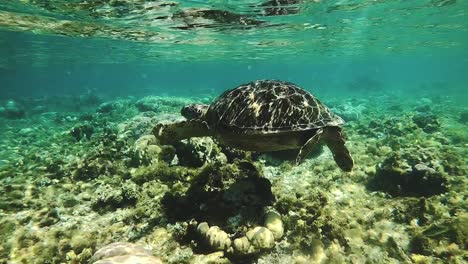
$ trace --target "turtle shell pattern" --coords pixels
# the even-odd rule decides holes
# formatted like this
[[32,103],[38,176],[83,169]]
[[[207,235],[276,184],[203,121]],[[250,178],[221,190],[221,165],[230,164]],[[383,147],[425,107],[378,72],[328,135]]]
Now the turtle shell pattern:
[[213,127],[224,127],[242,132],[261,133],[272,133],[284,131],[292,131],[312,129],[328,126],[338,126],[344,123],[343,119],[331,112],[329,108],[316,99],[313,95],[292,83],[274,80],[260,80],[241,85],[225,92],[214,102],[210,106],[206,115],[206,119],[209,125]]

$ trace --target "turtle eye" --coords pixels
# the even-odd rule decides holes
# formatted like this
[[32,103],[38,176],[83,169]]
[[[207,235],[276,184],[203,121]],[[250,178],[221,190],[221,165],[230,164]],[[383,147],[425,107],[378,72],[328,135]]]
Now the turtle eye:
[[195,107],[191,106],[186,106],[182,108],[181,113],[184,117],[188,119],[192,119],[196,117],[197,115],[197,109]]

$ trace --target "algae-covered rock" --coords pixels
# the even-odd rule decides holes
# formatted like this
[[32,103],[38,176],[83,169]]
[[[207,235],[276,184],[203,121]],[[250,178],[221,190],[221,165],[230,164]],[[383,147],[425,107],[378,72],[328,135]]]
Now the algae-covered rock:
[[217,226],[211,226],[205,234],[208,242],[213,249],[218,250],[227,250],[231,245],[231,239],[230,239],[228,234],[222,230]]
[[161,160],[167,163],[171,163],[176,157],[176,150],[173,146],[169,145],[165,145],[161,146],[157,144],[156,138],[152,135],[143,135],[136,141],[130,151],[131,160],[130,163],[131,166],[136,167],[144,165],[151,165],[159,163]]
[[138,100],[135,104],[139,111],[143,112],[147,111],[151,111],[156,113],[163,112],[179,112],[182,107],[190,103],[190,100],[179,97],[168,97],[152,96],[148,96]]
[[12,119],[16,119],[23,118],[25,115],[25,111],[23,107],[15,101],[13,100],[9,100],[2,109],[1,108],[0,114],[7,118]]
[[341,117],[346,121],[354,121],[359,120],[363,114],[365,110],[365,106],[362,104],[354,104],[351,102],[346,102],[346,103],[338,105],[338,106],[333,108],[334,112]]
[[6,184],[0,185],[0,193],[3,193],[0,197],[0,210],[11,211],[18,211],[23,209],[26,205],[23,201],[25,194],[25,186],[18,184],[4,183]]
[[326,208],[330,208],[332,201],[327,194],[332,193],[312,188],[313,189],[302,194],[293,190],[289,196],[284,193],[276,199],[275,208],[283,217],[284,226],[288,231],[287,238],[287,242],[295,247],[302,248],[315,248],[318,241],[322,240],[324,243],[335,240],[344,246],[348,243],[343,233],[343,222],[342,218],[337,218],[335,212],[329,212]]
[[228,219],[239,214],[243,214],[246,221],[248,215],[255,217],[256,214],[261,213],[261,209],[265,206],[271,205],[273,198],[271,191],[271,183],[266,179],[260,177],[257,169],[251,163],[241,163],[232,164],[208,164],[201,169],[198,173],[191,178],[190,187],[186,193],[168,193],[162,201],[169,217],[175,220],[186,220],[194,218],[198,221],[206,221],[212,223],[227,223]]
[[162,162],[157,162],[159,163],[154,163],[147,166],[141,166],[133,170],[131,174],[133,181],[140,184],[146,182],[154,180],[158,180],[162,182],[173,183],[193,177],[196,171],[185,167],[175,166],[170,166],[166,163]]
[[231,235],[222,230],[217,226],[210,226],[205,222],[198,224],[197,232],[208,245],[211,250],[222,250],[231,254],[234,254],[234,256],[241,257],[249,255],[254,255],[260,253],[265,250],[272,249],[275,245],[275,237],[272,231],[266,227],[258,226],[247,231],[244,236],[239,237],[233,240],[230,239]]
[[161,258],[164,262],[169,263],[188,263],[194,256],[192,249],[178,243],[175,238],[175,233],[179,231],[180,226],[176,224],[174,225],[169,224],[166,228],[159,227],[154,229],[153,231],[147,234],[138,241],[138,243],[142,243],[146,245]]
[[124,121],[117,126],[118,133],[121,137],[133,139],[137,139],[144,135],[150,135],[154,124],[158,122],[158,117],[155,113],[151,112],[144,112],[129,119]]
[[18,133],[19,135],[23,137],[34,136],[35,129],[33,128],[27,127],[29,128],[24,128],[19,130]]
[[217,226],[210,226],[205,221],[197,225],[197,232],[208,245],[211,250],[221,250],[239,256],[243,256],[257,254],[265,250],[273,248],[275,245],[275,238],[272,232],[267,227],[258,226],[247,231],[244,236],[236,238],[232,241],[229,234],[222,230]]
[[148,146],[155,145],[157,144],[157,141],[154,135],[143,135],[135,141],[134,146],[135,149],[140,151],[144,151]]
[[136,203],[138,194],[138,188],[136,184],[129,180],[121,183],[117,186],[115,186],[108,184],[102,185],[98,187],[95,193],[95,196],[92,202],[92,207],[96,210],[102,212],[108,210],[114,210],[117,208],[134,205]]
[[227,159],[229,163],[232,163],[238,160],[252,161],[253,160],[252,156],[252,152],[245,151],[233,148],[227,147],[223,145],[218,146],[220,147],[223,154],[225,154]]
[[251,245],[257,249],[269,249],[274,247],[275,243],[275,239],[273,233],[267,228],[258,226],[251,230],[246,233],[246,236],[249,241]]
[[138,192],[138,198],[136,204],[131,207],[131,211],[125,218],[125,222],[137,226],[131,233],[126,236],[132,239],[136,239],[151,232],[156,225],[168,223],[162,208],[161,199],[168,192],[170,192],[170,188],[166,185],[158,181],[154,180],[148,182],[140,183],[141,187]]
[[[467,240],[466,192],[467,174],[463,128],[458,116],[465,106],[436,102],[429,107],[414,107],[403,102],[392,101],[400,110],[378,109],[366,103],[361,116],[349,124],[349,141],[358,164],[350,177],[346,177],[333,167],[309,160],[298,167],[283,163],[265,163],[263,157],[252,163],[248,153],[228,149],[203,139],[181,142],[190,152],[182,152],[180,146],[160,146],[152,135],[145,135],[146,126],[150,128],[157,122],[180,118],[178,111],[171,114],[144,112],[134,119],[124,111],[128,108],[138,114],[133,102],[105,113],[70,113],[30,115],[24,120],[3,120],[0,157],[0,263],[147,263],[222,263],[411,263],[464,263]],[[99,260],[90,260],[98,245],[118,240],[134,242],[152,250],[141,253],[107,256]],[[433,113],[445,125],[435,133],[426,132],[417,123],[415,111],[426,114]],[[88,123],[96,128],[90,139],[75,143],[68,130]],[[439,195],[421,194],[428,188],[433,191],[435,185],[428,183],[434,176],[443,179],[446,190]],[[361,183],[373,178],[392,187],[366,188]],[[451,131],[456,131],[462,135],[458,140],[449,140]],[[214,153],[226,154],[228,162],[217,162],[218,158]],[[415,175],[419,188],[407,187]],[[395,198],[373,190],[397,193]],[[41,102],[50,111],[57,111],[52,105]],[[359,106],[361,101],[350,101],[352,106]],[[121,124],[119,134],[112,124]]]
[[94,254],[92,258],[93,264],[134,264],[138,263],[143,264],[162,264],[162,261],[160,259],[153,256],[150,251],[140,246],[131,243],[125,242],[115,242],[104,247],[100,249]]
[[284,228],[283,223],[281,219],[281,215],[275,211],[271,210],[272,211],[267,212],[265,216],[264,225],[267,228],[273,233],[275,240],[278,240],[283,236],[284,232]]
[[209,254],[197,255],[196,255],[191,259],[190,263],[196,264],[200,263],[219,264],[231,264],[232,262],[227,258],[226,257],[224,252],[222,251],[217,251],[219,252],[214,252]]
[[151,255],[151,251],[148,250],[140,246],[136,245],[132,243],[124,242],[116,242],[109,244],[96,251],[92,258],[92,260],[96,261],[102,259],[110,257],[122,255],[137,254],[142,254]]
[[461,247],[465,247],[468,242],[468,213],[464,212],[458,215],[448,219],[430,224],[422,227],[413,237],[410,244],[410,251],[415,254],[428,255],[434,254],[439,257],[458,255]]
[[101,104],[100,104],[96,110],[96,112],[101,113],[109,113],[113,111],[118,108],[118,104],[115,102],[105,102]]
[[425,158],[409,153],[396,153],[389,157],[381,164],[377,166],[376,173],[374,177],[370,181],[368,186],[372,189],[381,190],[395,196],[429,196],[443,193],[447,191],[447,175],[442,171],[432,168],[433,163],[429,162],[424,162]]
[[415,124],[425,132],[427,133],[431,133],[435,132],[439,129],[441,124],[440,123],[438,119],[434,114],[426,113],[416,113],[418,114],[414,115],[412,119]]
[[91,137],[94,131],[94,127],[91,124],[87,123],[85,124],[79,125],[72,128],[69,133],[76,141],[80,141],[83,137],[86,137],[88,140],[92,138]]
[[211,248],[211,249],[218,250],[226,250],[230,248],[232,242],[228,234],[217,226],[212,226],[210,227],[207,222],[203,222],[197,225],[197,231],[202,238]]
[[[91,180],[99,177],[119,174],[124,172],[122,160],[125,154],[125,150],[127,149],[125,141],[118,139],[111,129],[92,140],[95,146],[84,156],[74,160],[74,161],[66,166],[59,166],[58,174],[62,173],[66,175],[70,175],[74,180]],[[52,166],[51,169],[55,170],[57,166]]]
[[[186,233],[179,237],[183,240],[194,240],[200,242],[198,246],[199,250],[205,250],[209,252],[222,250],[230,256],[251,257],[273,247],[275,243],[275,235],[280,239],[285,231],[279,214],[269,210],[265,216],[265,207],[271,205],[274,199],[271,190],[271,183],[266,179],[259,177],[259,172],[253,164],[245,162],[237,162],[233,164],[209,164],[204,166],[194,178],[189,189],[184,194],[176,195],[169,193],[165,196],[162,202],[170,221],[191,221]],[[259,225],[255,230],[249,226],[253,223],[260,225],[264,224],[263,219],[270,229]],[[237,237],[233,242],[232,237]]]
[[464,124],[468,124],[468,111],[464,111],[462,112],[461,112],[458,119],[460,123]]
[[378,138],[395,136],[399,138],[403,138],[408,135],[410,135],[416,130],[418,130],[418,126],[413,122],[410,115],[403,115],[401,116],[392,116],[385,118],[381,120],[372,120],[368,123],[361,123],[357,125],[357,129],[360,134],[367,135],[371,137]]
[[175,145],[176,149],[177,156],[179,161],[179,165],[195,167],[199,167],[206,163],[227,163],[227,158],[211,137],[204,137],[202,138],[190,138],[184,142],[180,142]]
[[201,223],[197,226],[197,230],[201,236],[206,236],[210,228],[207,222],[203,222]]
[[38,211],[36,216],[35,216],[39,221],[38,220],[38,225],[41,227],[49,226],[55,224],[60,221],[59,216],[59,214],[56,208],[52,208],[46,207]]
[[119,100],[110,101],[101,103],[97,108],[96,111],[98,113],[107,115],[112,114],[122,114],[127,112],[136,113],[137,113],[137,109],[133,106],[132,100],[128,99],[117,99]]
[[117,256],[106,258],[92,263],[95,264],[162,264],[161,260],[155,257],[147,255],[124,255],[120,256]]
[[233,244],[233,248],[235,253],[240,255],[244,255],[252,253],[256,252],[255,251],[255,249],[251,245],[248,238],[244,236],[239,238],[234,239]]
[[4,261],[9,258],[10,252],[10,251],[13,245],[12,244],[11,237],[17,228],[17,223],[13,218],[7,217],[3,217],[0,221],[0,262]]

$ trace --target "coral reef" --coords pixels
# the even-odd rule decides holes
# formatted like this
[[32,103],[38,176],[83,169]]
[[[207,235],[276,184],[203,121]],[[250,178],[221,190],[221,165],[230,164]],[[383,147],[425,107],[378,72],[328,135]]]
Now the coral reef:
[[192,102],[190,100],[178,97],[167,97],[151,96],[147,96],[137,101],[135,104],[139,111],[143,112],[150,111],[157,113],[164,112],[179,112],[182,107]]
[[75,138],[76,141],[80,141],[83,137],[85,137],[89,140],[91,137],[94,131],[94,127],[92,125],[88,124],[84,124],[75,127],[70,130],[70,135]]
[[[0,128],[0,263],[30,263],[32,259],[38,263],[129,263],[152,261],[147,263],[396,263],[462,263],[466,260],[467,230],[467,156],[465,127],[459,116],[464,107],[431,98],[432,102],[409,102],[394,96],[381,96],[378,103],[362,99],[333,104],[336,109],[363,107],[353,113],[346,129],[348,146],[357,164],[352,172],[344,174],[334,164],[332,155],[328,149],[321,149],[299,166],[293,165],[292,161],[223,147],[210,138],[194,138],[170,146],[160,145],[150,131],[155,123],[181,120],[178,107],[195,99],[161,97],[154,101],[158,109],[142,112],[137,107],[138,98],[124,98],[102,103],[96,99],[83,97],[82,107],[71,106],[72,98],[42,98],[32,102],[18,101],[26,109],[23,118],[2,118]],[[32,111],[36,106],[44,106],[43,110]]]
[[275,239],[277,240],[281,239],[284,233],[284,228],[283,223],[281,219],[281,215],[277,212],[272,210],[268,212],[267,212],[264,217],[265,217],[264,223],[265,227],[271,231]]
[[12,119],[16,119],[25,117],[25,112],[24,108],[15,101],[14,100],[11,100],[7,101],[4,107],[0,107],[0,116],[4,116],[6,118]]
[[213,140],[212,138],[206,137],[204,138],[191,138],[183,142],[181,142],[175,145],[176,151],[178,158],[178,164],[183,166],[200,167],[206,163],[213,163],[217,162],[222,163],[227,163],[227,157]]
[[201,223],[197,226],[197,230],[199,233],[206,241],[213,250],[228,250],[231,246],[232,242],[227,233],[222,230],[217,226],[209,226],[208,223],[204,222],[202,223]]
[[415,124],[423,130],[423,131],[428,133],[432,133],[436,131],[440,128],[440,123],[436,116],[433,114],[421,113],[417,113],[419,114],[414,115],[412,119]]
[[136,263],[147,264],[162,264],[162,261],[160,259],[153,256],[150,251],[140,246],[130,243],[120,242],[116,242],[105,246],[97,251],[93,256],[91,260],[95,264],[132,264]]
[[[237,232],[234,234],[229,234],[217,226],[211,226],[206,222],[202,222],[196,226],[196,230],[202,241],[208,245],[211,250],[220,251],[225,251],[227,254],[237,258],[260,253],[266,250],[271,249],[275,246],[275,242],[282,238],[284,230],[283,223],[279,214],[274,211],[270,211],[265,214],[264,226],[257,226],[249,229],[243,232]],[[243,233],[242,237],[239,233]]]
[[127,181],[118,183],[116,187],[109,184],[100,185],[95,191],[95,196],[92,201],[91,205],[94,210],[102,212],[105,211],[111,211],[120,208],[133,205],[136,203],[138,196],[138,189],[135,183],[131,181],[127,180]]
[[346,121],[354,121],[359,120],[363,114],[364,110],[365,112],[365,107],[363,103],[356,105],[351,102],[348,101],[347,103],[341,104],[337,106],[332,109],[334,113],[335,113],[341,117]]
[[468,111],[464,111],[460,113],[459,120],[462,124],[468,124]]
[[119,103],[120,102],[105,102],[101,104],[100,104],[96,110],[96,112],[100,113],[105,114],[115,111],[121,107]]
[[157,141],[154,135],[143,135],[135,141],[133,149],[131,149],[132,154],[132,158],[131,165],[136,167],[140,165],[148,165],[156,163],[160,161],[164,161],[169,163],[175,158],[176,152],[175,148],[171,146],[161,146],[157,145]]
[[141,136],[151,134],[151,130],[153,129],[155,123],[157,123],[161,120],[174,120],[181,119],[181,116],[176,116],[169,114],[168,115],[160,114],[157,115],[153,112],[143,112],[117,125],[119,133],[124,137],[132,138],[133,139],[137,139]]
[[428,153],[395,153],[386,159],[377,167],[375,176],[371,180],[369,184],[371,189],[381,190],[395,196],[429,196],[446,192],[448,183],[446,174],[436,160],[431,159]]
[[[163,198],[162,202],[166,209],[168,217],[178,220],[186,220],[194,218],[199,221],[206,221],[210,223],[225,226],[229,221],[227,220],[235,218],[238,214],[242,215],[243,221],[258,217],[258,210],[265,206],[270,205],[273,199],[270,182],[260,176],[258,170],[250,163],[244,162],[240,162],[236,164],[208,164],[200,169],[202,170],[193,178],[190,186],[185,193],[169,193]],[[237,221],[231,221],[230,231],[234,231],[237,227]]]

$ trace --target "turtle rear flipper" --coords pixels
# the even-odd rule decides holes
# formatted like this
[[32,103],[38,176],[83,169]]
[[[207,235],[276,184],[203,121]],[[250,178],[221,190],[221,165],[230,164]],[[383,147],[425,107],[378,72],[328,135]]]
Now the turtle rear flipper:
[[341,128],[337,127],[327,127],[325,134],[323,138],[333,155],[333,157],[338,166],[344,171],[348,172],[352,170],[354,162],[348,150],[345,145],[345,141],[343,137]]
[[211,134],[210,130],[206,122],[201,120],[195,119],[168,124],[157,124],[153,129],[153,135],[158,139],[160,144],[172,144],[178,141],[192,137],[210,136]]
[[300,149],[296,159],[296,165],[298,165],[304,161],[304,160],[307,156],[314,148],[318,143],[321,140],[323,132],[323,129],[319,128],[313,136],[309,138],[306,142]]

